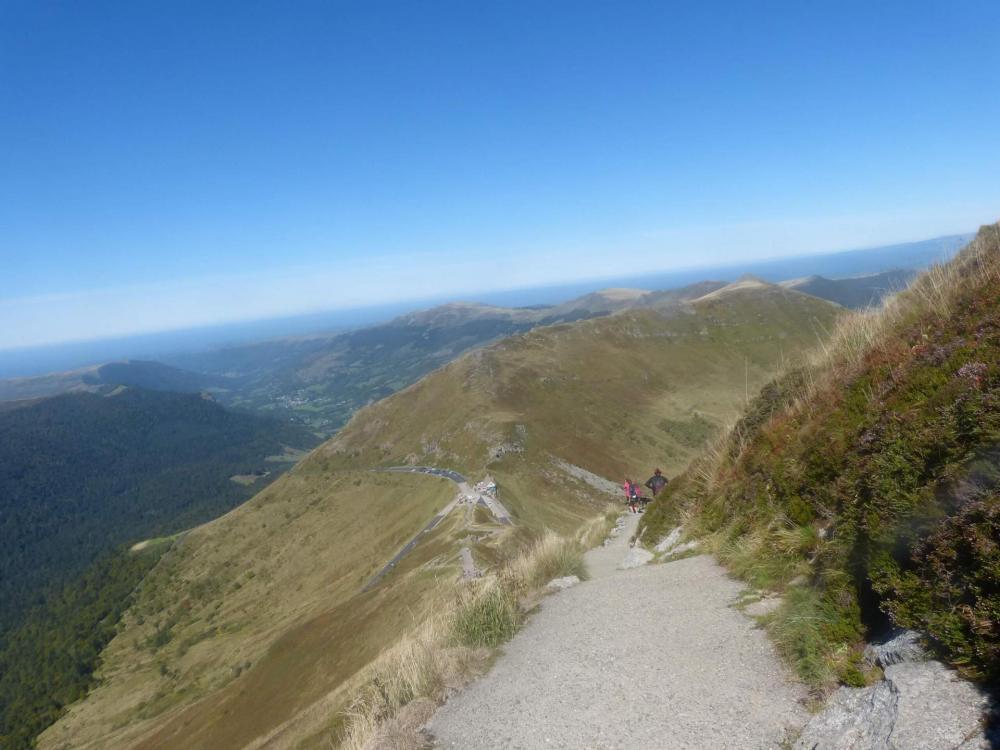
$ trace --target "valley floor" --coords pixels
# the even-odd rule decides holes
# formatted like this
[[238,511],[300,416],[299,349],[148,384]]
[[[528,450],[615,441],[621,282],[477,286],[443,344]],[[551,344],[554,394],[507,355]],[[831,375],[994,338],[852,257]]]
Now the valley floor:
[[540,610],[508,645],[490,673],[454,697],[435,714],[428,727],[439,748],[528,749],[541,748],[762,748],[777,748],[808,720],[802,701],[804,690],[784,668],[763,630],[732,606],[743,588],[709,557],[703,556],[630,570],[619,569],[639,516],[629,515],[626,529],[610,544],[586,555],[592,579],[544,600]]

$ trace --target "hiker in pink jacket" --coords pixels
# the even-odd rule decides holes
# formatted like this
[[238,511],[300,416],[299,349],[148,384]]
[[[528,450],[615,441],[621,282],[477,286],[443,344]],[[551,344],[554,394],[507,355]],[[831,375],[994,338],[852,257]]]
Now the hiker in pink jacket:
[[630,512],[638,513],[638,489],[631,479],[626,478],[623,487],[626,499],[626,503],[629,508]]

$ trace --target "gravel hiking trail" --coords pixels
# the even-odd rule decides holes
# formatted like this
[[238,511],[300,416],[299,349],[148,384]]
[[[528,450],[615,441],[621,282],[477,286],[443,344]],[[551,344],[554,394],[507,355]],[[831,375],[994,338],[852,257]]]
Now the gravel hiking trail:
[[706,555],[628,570],[619,569],[639,517],[628,513],[624,530],[609,544],[586,553],[590,580],[546,598],[515,638],[507,644],[492,670],[442,706],[425,728],[439,748],[526,750],[549,748],[642,750],[779,748],[809,717],[802,703],[806,693],[783,666],[764,632],[732,605],[744,588]]

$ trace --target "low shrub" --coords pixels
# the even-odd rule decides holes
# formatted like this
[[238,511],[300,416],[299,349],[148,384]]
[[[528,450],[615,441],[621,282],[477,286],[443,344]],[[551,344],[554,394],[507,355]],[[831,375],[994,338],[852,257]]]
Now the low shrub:
[[972,676],[1000,684],[1000,493],[995,490],[982,497],[967,502],[955,516],[946,519],[912,552],[912,570],[898,568],[876,584],[879,591],[886,596],[885,605],[894,621],[903,626],[923,631],[951,661]]
[[471,582],[460,592],[454,616],[453,631],[454,640],[460,645],[471,647],[482,647],[493,648],[510,639],[518,628],[520,617],[515,589],[511,581],[490,577],[481,581]]

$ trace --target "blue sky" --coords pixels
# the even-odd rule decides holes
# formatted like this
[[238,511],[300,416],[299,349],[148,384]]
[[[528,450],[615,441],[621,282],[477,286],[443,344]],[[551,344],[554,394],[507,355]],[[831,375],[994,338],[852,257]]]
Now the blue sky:
[[5,0],[0,12],[0,348],[122,334],[443,294],[469,299],[480,291],[896,242],[964,231],[1000,217],[999,3],[989,2],[687,3],[553,2],[60,2]]

